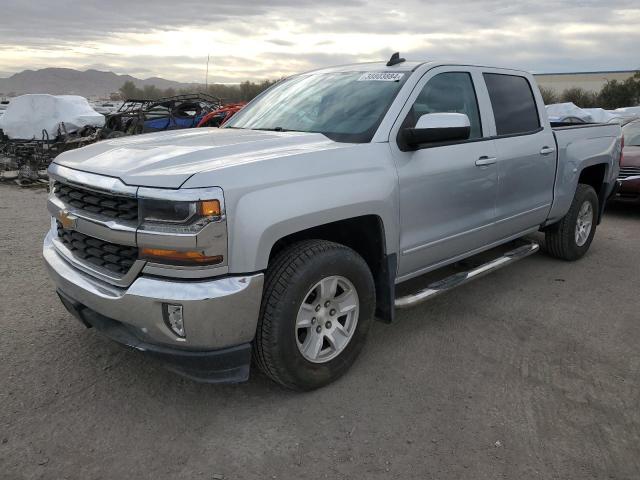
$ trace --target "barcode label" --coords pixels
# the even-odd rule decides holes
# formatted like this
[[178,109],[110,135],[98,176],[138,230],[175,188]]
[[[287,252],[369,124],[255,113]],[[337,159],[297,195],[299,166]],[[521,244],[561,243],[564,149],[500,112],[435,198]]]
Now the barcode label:
[[393,82],[398,81],[402,79],[405,73],[378,72],[371,72],[363,74],[359,77],[358,81],[382,81]]

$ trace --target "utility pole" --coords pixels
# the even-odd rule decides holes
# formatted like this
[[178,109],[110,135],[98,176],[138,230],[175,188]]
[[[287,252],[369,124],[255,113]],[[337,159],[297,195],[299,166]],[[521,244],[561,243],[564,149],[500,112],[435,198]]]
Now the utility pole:
[[208,54],[207,59],[206,69],[205,84],[205,92],[208,92],[208,76],[209,66],[210,54]]

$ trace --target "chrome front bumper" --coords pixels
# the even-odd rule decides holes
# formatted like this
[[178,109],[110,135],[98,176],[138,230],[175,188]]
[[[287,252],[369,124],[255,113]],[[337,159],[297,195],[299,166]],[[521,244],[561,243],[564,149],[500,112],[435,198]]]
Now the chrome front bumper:
[[[180,280],[141,276],[134,280],[130,286],[122,288],[101,281],[75,268],[56,250],[51,230],[44,241],[43,254],[48,271],[58,290],[67,297],[102,316],[124,324],[144,343],[196,351],[220,349],[251,342],[255,334],[263,286],[263,273],[208,280]],[[165,324],[162,309],[162,303],[179,304],[183,306],[186,338],[177,337]]]

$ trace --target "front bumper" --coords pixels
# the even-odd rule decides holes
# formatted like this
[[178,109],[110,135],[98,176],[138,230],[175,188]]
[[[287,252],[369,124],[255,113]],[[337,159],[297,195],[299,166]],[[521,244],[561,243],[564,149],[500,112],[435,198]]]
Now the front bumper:
[[211,383],[234,383],[246,381],[249,376],[251,353],[251,344],[247,343],[223,349],[210,351],[197,351],[183,350],[146,343],[140,340],[125,324],[108,318],[82,305],[59,290],[57,292],[64,306],[88,328],[94,328],[115,342],[143,353],[160,361],[171,371],[197,381]]
[[[255,334],[263,286],[263,273],[210,280],[180,280],[140,276],[129,287],[121,288],[99,280],[71,266],[57,251],[53,241],[53,235],[50,231],[44,241],[43,254],[48,271],[66,307],[86,324],[93,326],[118,342],[152,354],[163,359],[188,358],[189,368],[181,372],[195,378],[200,377],[192,371],[199,362],[215,377],[213,370],[206,365],[206,357],[215,357],[218,350],[227,350],[233,347],[247,352],[242,354],[233,353],[230,358],[238,360],[245,365],[247,376],[250,353],[248,346]],[[163,316],[163,303],[180,304],[183,308],[186,338],[177,337],[166,325]],[[223,370],[231,368],[224,360],[220,365]],[[214,366],[219,363],[214,361],[208,366]],[[172,364],[184,363],[180,360]]]
[[623,179],[619,179],[620,187],[617,191],[615,197],[616,200],[629,201],[640,201],[640,176],[631,176]]

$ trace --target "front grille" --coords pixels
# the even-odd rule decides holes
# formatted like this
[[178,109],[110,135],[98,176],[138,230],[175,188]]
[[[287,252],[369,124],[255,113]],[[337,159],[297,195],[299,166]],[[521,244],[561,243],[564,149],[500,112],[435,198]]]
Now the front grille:
[[88,236],[76,231],[69,230],[65,230],[59,220],[57,223],[57,234],[59,239],[72,254],[79,259],[95,266],[100,267],[120,275],[125,275],[129,270],[138,257],[138,249],[134,247],[120,245],[107,242]]
[[84,211],[105,216],[116,219],[131,221],[137,221],[138,217],[138,205],[136,199],[127,198],[83,189],[76,186],[72,186],[56,181],[54,184],[55,195],[66,204]]
[[618,179],[624,179],[633,176],[640,176],[640,167],[631,166],[629,167],[621,167]]

